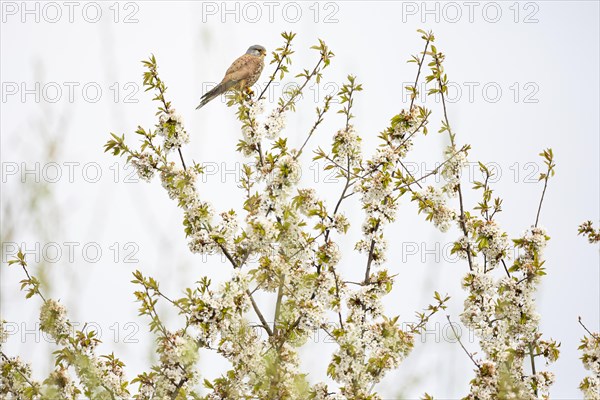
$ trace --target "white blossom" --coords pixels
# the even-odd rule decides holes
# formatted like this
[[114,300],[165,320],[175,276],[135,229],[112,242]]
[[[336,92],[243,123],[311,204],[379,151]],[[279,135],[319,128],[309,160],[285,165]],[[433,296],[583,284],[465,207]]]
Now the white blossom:
[[333,221],[331,221],[330,227],[331,227],[341,234],[346,233],[350,225],[350,224],[346,216],[340,213],[338,213],[333,217]]
[[218,249],[218,247],[214,240],[206,229],[202,229],[195,232],[191,235],[188,243],[190,251],[193,253],[202,254],[211,254],[215,253]]
[[179,148],[184,144],[189,143],[189,136],[186,130],[184,129],[182,116],[176,113],[175,109],[170,109],[168,114],[162,113],[159,116],[159,124],[158,122],[156,133],[164,138],[164,148],[167,152],[175,148]]
[[67,320],[65,307],[53,299],[49,299],[41,306],[40,317],[40,329],[48,334],[59,343],[65,343],[67,337],[71,332],[71,328]]
[[359,162],[361,158],[361,138],[356,133],[353,125],[349,125],[347,129],[340,129],[334,136],[334,140],[332,148],[334,161],[344,168],[348,167],[348,162],[350,162],[350,166],[352,166]]
[[157,350],[159,354],[160,365],[158,369],[159,374],[156,380],[153,394],[155,398],[174,398],[180,389],[185,390],[189,387],[193,387],[196,382],[198,373],[195,365],[198,359],[198,348],[196,342],[182,331],[168,332],[166,336],[160,338]]
[[508,257],[510,245],[506,233],[502,232],[500,228],[495,221],[491,220],[489,221],[482,221],[482,223],[477,226],[477,232],[481,250],[486,257],[488,262],[492,267],[496,265],[504,258]]
[[0,344],[3,344],[7,342],[8,338],[8,333],[5,328],[6,321],[5,320],[1,320],[0,323]]
[[[26,394],[31,388],[29,383],[27,380],[31,381],[31,365],[24,363],[18,356],[7,359],[0,359],[0,394],[2,398],[15,399],[27,398]],[[39,391],[39,383],[34,383],[36,389]]]
[[463,151],[457,151],[456,147],[451,145],[446,148],[444,152],[445,163],[442,167],[441,172],[442,177],[444,177],[446,181],[446,185],[444,185],[443,190],[445,193],[452,197],[456,196],[458,192],[458,187],[463,168],[467,165],[467,154]]
[[256,119],[256,117],[263,114],[265,109],[265,103],[263,99],[260,99],[254,102],[253,102],[249,108],[249,115],[250,119]]
[[583,354],[581,358],[585,369],[591,372],[591,375],[583,379],[579,386],[586,400],[600,400],[600,333],[596,332],[583,338],[579,347]]
[[447,206],[446,201],[446,197],[438,190],[432,186],[428,186],[419,194],[420,210],[421,210],[428,214],[428,217],[441,232],[446,232],[456,218],[456,212]]
[[285,155],[278,159],[273,168],[268,185],[268,189],[273,197],[288,196],[291,188],[299,182],[302,173],[301,166],[297,159],[289,155]]
[[303,188],[298,190],[298,197],[297,195],[298,200],[297,204],[300,212],[305,215],[310,215],[311,211],[317,209],[318,207],[319,200],[316,194],[315,189],[311,188]]
[[252,217],[248,222],[248,229],[247,233],[248,241],[248,247],[254,251],[261,252],[261,251],[270,253],[269,249],[273,246],[276,241],[277,230],[273,221],[268,218],[260,216],[262,217]]
[[138,158],[133,158],[130,162],[135,168],[139,178],[148,182],[152,179],[155,173],[155,167],[153,159],[151,154],[147,153],[141,153]]
[[286,115],[283,111],[278,108],[273,110],[264,123],[262,127],[265,133],[265,137],[269,139],[274,139],[278,137],[286,126]]
[[197,198],[195,184],[197,180],[197,171],[191,168],[186,170],[180,169],[176,167],[174,162],[170,162],[162,168],[160,175],[162,185],[167,191],[169,198],[178,200],[183,209],[189,207],[188,203],[194,203]]
[[[75,399],[80,392],[75,383],[70,376],[67,368],[61,367],[59,366],[51,373],[45,383],[52,386],[51,390],[46,390],[46,392],[51,392],[54,396],[58,395],[62,399]],[[57,391],[58,393],[54,392]]]
[[332,241],[328,241],[326,244],[322,245],[319,249],[318,256],[319,262],[325,265],[330,266],[334,266],[338,264],[341,258],[341,254],[338,245]]

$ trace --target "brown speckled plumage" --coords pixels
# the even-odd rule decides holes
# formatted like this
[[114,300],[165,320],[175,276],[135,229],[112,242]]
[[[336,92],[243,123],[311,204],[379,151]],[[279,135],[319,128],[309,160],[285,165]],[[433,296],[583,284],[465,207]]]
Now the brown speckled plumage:
[[264,67],[264,57],[259,56],[255,56],[248,54],[244,54],[236,60],[232,64],[227,71],[221,83],[221,84],[232,81],[237,82],[232,88],[240,90],[250,87],[258,81]]
[[201,108],[210,101],[221,94],[231,90],[244,90],[254,85],[259,79],[264,67],[264,57],[267,51],[261,46],[256,45],[249,48],[247,53],[235,60],[227,70],[223,79],[217,86],[202,96],[201,102],[197,109]]

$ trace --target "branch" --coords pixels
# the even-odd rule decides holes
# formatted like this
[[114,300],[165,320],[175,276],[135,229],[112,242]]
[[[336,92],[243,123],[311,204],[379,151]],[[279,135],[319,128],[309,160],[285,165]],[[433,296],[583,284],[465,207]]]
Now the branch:
[[[26,376],[17,368],[13,368],[31,387],[35,389],[36,385]],[[0,355],[4,360],[7,363],[15,365],[14,364],[14,363],[5,353],[0,351]]]
[[460,345],[464,351],[469,357],[474,364],[478,369],[481,369],[481,367],[474,358],[472,354],[468,352],[466,348],[463,344],[454,327],[449,315],[446,315],[447,319],[450,324],[452,330]]
[[[434,73],[438,83],[439,91],[442,101],[445,127],[448,131],[452,147],[455,147],[454,135],[451,129],[448,117],[446,103],[444,93],[447,87],[442,81],[442,68],[440,58],[440,53],[434,50],[433,57],[437,71]],[[457,190],[459,195],[460,215],[460,223],[464,236],[468,238],[469,234],[466,225],[465,219],[463,195],[460,180],[457,185]],[[467,257],[470,270],[473,271],[473,263],[470,250],[470,244],[467,240]]]
[[317,107],[317,120],[312,127],[307,137],[297,153],[293,159],[298,159],[302,153],[304,148],[314,133],[316,129],[321,123],[323,119],[324,114],[328,111],[330,102],[332,98],[331,96],[326,96],[324,106],[322,110]]
[[246,293],[249,297],[251,301],[252,306],[255,312],[260,320],[263,327],[265,329],[269,336],[273,336],[273,332],[267,322],[259,308],[253,297],[251,292],[248,290],[246,290]]
[[[46,303],[46,299],[45,298],[39,289],[40,288],[36,286],[35,289],[35,291],[40,297],[42,299],[44,303]],[[32,279],[26,267],[26,264],[21,264],[24,271],[30,282]]]
[[421,60],[418,64],[419,65],[414,85],[413,87],[414,91],[412,97],[411,95],[411,100],[410,104],[409,111],[412,111],[413,107],[414,101],[418,92],[417,91],[417,86],[421,71],[422,66],[427,52],[427,50],[431,40],[431,33],[426,36],[426,41]]
[[[266,93],[268,89],[271,84],[276,78],[277,73],[281,70],[284,60],[286,61],[289,60],[289,55],[293,53],[290,51],[291,43],[296,34],[291,33],[287,34],[285,33],[281,35],[287,40],[285,46],[282,51],[281,56],[275,70],[271,76],[267,84],[258,97],[258,100],[262,99],[264,94]],[[276,55],[275,51],[273,54]]]
[[[370,283],[370,270],[373,259],[374,250],[375,244],[375,239],[372,239],[371,241],[367,264],[365,271],[365,276],[364,281],[365,285]],[[377,221],[374,231],[376,233],[380,225],[380,220]]]
[[302,92],[304,88],[312,78],[315,74],[317,74],[319,66],[323,61],[323,57],[321,57],[311,73],[309,75],[305,76],[305,80],[303,84],[290,96],[290,99],[281,106],[280,107],[280,111],[282,112],[286,110],[290,105],[294,103],[296,99]]
[[273,326],[273,334],[277,336],[278,328],[277,326],[278,322],[279,316],[281,309],[281,305],[283,297],[283,290],[285,283],[285,274],[282,274],[280,283],[278,290],[276,303],[275,310]]
[[[148,299],[149,310],[150,312],[150,317],[156,320],[157,325],[161,332],[165,338],[168,338],[168,333],[166,329],[160,320],[160,318],[154,306],[154,301],[153,303],[152,297],[149,292],[149,290],[145,283],[146,282],[142,282],[144,287],[145,292]],[[154,317],[152,317],[152,313],[154,313]]]
[[[533,344],[528,342],[528,346],[530,358],[530,362],[532,371],[532,375],[536,375],[535,355],[534,354]],[[534,393],[537,399],[538,393],[538,391],[537,384],[534,388]]]
[[[426,118],[421,121],[421,123],[405,138],[403,138],[401,143],[393,150],[395,154],[396,153],[399,152],[402,148],[403,145],[415,134],[425,125],[428,119]],[[379,167],[384,164],[384,162],[380,162],[374,166],[367,172],[363,175],[359,177],[363,179],[371,175],[378,170]]]
[[581,316],[579,316],[578,319],[579,324],[581,325],[588,334],[594,338],[599,339],[597,335],[593,333],[583,324]]
[[[166,101],[165,96],[166,88],[164,84],[158,75],[155,57],[153,55],[149,64],[145,63],[149,68],[152,75],[156,83],[152,86],[160,92],[156,99],[160,100],[164,107],[164,111],[166,114],[170,114],[170,107],[171,103]],[[177,148],[184,170],[187,170],[180,147]],[[145,85],[147,84],[145,81]]]
[[554,175],[554,170],[555,164],[553,160],[553,154],[552,149],[548,149],[539,154],[545,158],[545,163],[547,167],[547,172],[540,175],[539,181],[540,180],[544,179],[544,186],[536,215],[536,219],[534,227],[538,226],[539,219],[542,206],[544,199],[545,194],[547,187],[549,178]]
[[178,148],[179,157],[180,155],[180,160],[181,160],[184,171],[186,171],[187,170],[186,165],[184,161],[183,156],[181,150],[182,149],[178,147],[177,150]]
[[[415,178],[410,171],[404,164],[402,161],[398,161],[401,166],[408,174],[412,179],[412,183],[416,183],[419,188],[422,189],[422,187],[420,183],[418,182],[422,179],[416,180]],[[435,169],[433,170],[437,172],[437,169]]]
[[[411,182],[395,188],[394,190],[399,190],[410,187],[410,185],[417,183],[429,177],[438,173],[443,166],[454,158],[460,153],[469,149],[471,147],[468,145],[464,145],[461,149],[457,151],[450,157],[443,162],[433,170],[417,179]],[[404,167],[407,172],[409,171]],[[410,176],[415,179],[411,174]],[[417,185],[420,187],[422,185]]]

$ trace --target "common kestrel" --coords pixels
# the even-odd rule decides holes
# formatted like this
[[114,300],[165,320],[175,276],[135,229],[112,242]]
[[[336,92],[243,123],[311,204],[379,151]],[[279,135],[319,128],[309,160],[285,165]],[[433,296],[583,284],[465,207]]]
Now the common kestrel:
[[210,101],[221,94],[231,90],[243,90],[248,89],[258,81],[264,67],[264,58],[266,54],[266,50],[263,46],[257,45],[250,46],[246,53],[234,61],[226,72],[224,78],[217,86],[206,93],[202,96],[200,104],[196,109],[200,109]]

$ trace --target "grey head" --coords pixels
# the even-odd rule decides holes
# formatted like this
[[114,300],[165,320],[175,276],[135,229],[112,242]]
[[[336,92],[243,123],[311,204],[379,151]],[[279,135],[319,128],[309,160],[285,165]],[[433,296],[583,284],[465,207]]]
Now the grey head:
[[254,56],[265,56],[267,52],[266,53],[266,49],[263,46],[259,45],[254,45],[250,47],[249,47],[246,53],[246,54],[250,54]]

